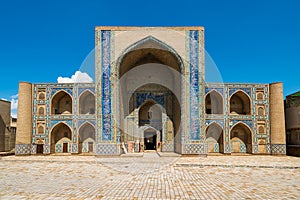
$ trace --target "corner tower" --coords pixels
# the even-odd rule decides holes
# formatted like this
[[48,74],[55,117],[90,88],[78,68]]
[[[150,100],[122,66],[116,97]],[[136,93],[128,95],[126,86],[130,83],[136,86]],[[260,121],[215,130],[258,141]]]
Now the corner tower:
[[270,121],[271,143],[271,153],[275,155],[285,155],[286,153],[286,139],[285,134],[286,136],[285,122],[284,109],[283,88],[283,84],[280,82],[276,83],[271,83],[269,87],[270,87]]
[[15,154],[18,155],[29,155],[31,152],[31,145],[32,123],[32,84],[30,83],[24,82],[20,82],[19,85],[18,106],[18,118],[16,136],[16,145]]

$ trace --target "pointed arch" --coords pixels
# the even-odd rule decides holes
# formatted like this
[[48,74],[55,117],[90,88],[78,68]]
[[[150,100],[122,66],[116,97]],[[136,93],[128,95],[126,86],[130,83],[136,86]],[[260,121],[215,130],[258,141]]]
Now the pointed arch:
[[41,125],[39,125],[38,128],[38,134],[43,134],[44,132],[44,127]]
[[95,140],[95,129],[94,125],[89,122],[86,122],[82,124],[79,128],[79,139],[78,137],[79,142],[83,142],[84,141],[88,138],[93,138],[91,139]]
[[183,69],[183,62],[181,58],[177,52],[170,46],[156,38],[152,36],[149,36],[136,42],[130,46],[125,49],[120,56],[117,61],[117,71],[120,78],[128,71],[136,66],[148,63],[158,63],[168,65],[176,70],[181,73]]
[[81,94],[79,98],[79,114],[95,114],[95,95],[89,90],[87,90],[82,93]]
[[[51,143],[50,152],[53,153],[57,153],[70,152],[70,147],[72,139],[72,129],[66,123],[62,122],[60,122],[53,127],[50,132],[50,145]],[[67,149],[66,147],[67,145]]]
[[54,96],[52,97],[51,102],[51,114],[72,114],[72,110],[73,106],[72,98],[70,94],[63,90],[59,90],[61,91],[56,92]]
[[258,115],[260,116],[264,116],[265,115],[265,111],[263,107],[258,107]]
[[162,107],[162,105],[161,105],[154,100],[149,98],[145,100],[138,108],[139,110],[144,106],[147,104],[156,105],[158,105],[162,112],[163,112],[164,109]]
[[[162,105],[166,111],[163,115],[160,110],[160,119],[154,124],[162,124],[162,115],[166,121],[169,119],[168,124],[174,123],[172,134],[178,136],[174,140],[176,144],[174,145],[175,151],[180,152],[181,132],[180,128],[181,118],[185,107],[180,104],[182,98],[181,94],[183,90],[181,86],[182,84],[183,62],[180,56],[172,47],[152,36],[148,36],[127,47],[120,55],[116,61],[116,63],[112,63],[115,68],[114,75],[116,75],[116,89],[113,91],[116,98],[115,104],[121,114],[120,116],[124,116],[123,118],[119,118],[120,124],[126,129],[126,133],[130,133],[128,138],[132,139],[132,135],[138,134],[135,126],[142,126],[149,123],[149,117],[151,117],[151,112],[144,112],[146,119],[141,118],[141,112],[146,110],[145,106],[140,108],[136,113],[132,112],[142,104],[139,104],[137,96],[134,96],[131,101],[131,92],[135,93],[134,95],[140,94],[143,95],[147,93],[152,94],[159,93],[164,95],[164,99],[168,95],[168,91],[159,91],[154,87],[150,87],[140,93],[137,91],[139,87],[148,84],[157,84],[163,86],[167,86],[168,90],[174,93],[178,99],[172,98],[165,99],[161,102],[170,101],[174,106],[165,107],[166,105]],[[133,116],[140,123],[138,124],[131,123]],[[162,132],[161,130],[162,125],[155,126],[156,129]],[[123,137],[126,142],[125,132],[120,134],[122,139]],[[140,98],[147,99],[147,95]],[[161,70],[162,73],[158,73],[157,70]],[[136,74],[132,74],[131,72],[136,72]],[[139,73],[139,77],[135,75]],[[168,117],[164,116],[168,113]]]
[[163,111],[161,107],[161,105],[157,104],[154,100],[150,99],[147,99],[139,108],[139,126],[143,126],[149,124],[150,124],[155,128],[158,130],[161,130],[162,128],[162,115]]
[[258,92],[257,95],[257,100],[264,100],[264,96],[263,92]]
[[38,112],[39,115],[42,116],[45,114],[44,109],[44,107],[39,107]]
[[232,94],[232,95],[230,98],[230,114],[246,115],[250,115],[251,113],[251,99],[244,91],[240,90],[239,90]]
[[258,133],[260,134],[264,134],[265,133],[265,129],[263,125],[260,125],[258,128]]
[[146,126],[141,126],[140,129],[141,132],[143,132],[149,129],[150,130],[155,130],[155,131],[157,130],[153,127],[149,125],[144,125]]
[[231,152],[234,153],[252,153],[252,132],[249,126],[246,124],[242,122],[238,122],[231,128],[230,133]]
[[160,131],[156,129],[157,128],[151,126],[147,126],[143,131],[144,147],[145,150],[157,150],[158,142],[160,142]]
[[[183,69],[183,62],[181,58],[177,52],[170,46],[156,38],[152,36],[148,36],[136,42],[125,49],[119,57],[117,61],[117,69],[119,73],[120,71],[120,78],[123,74],[120,70],[120,68],[122,64],[128,55],[132,53],[139,52],[139,57],[143,57],[147,55],[153,59],[149,59],[145,62],[149,62],[160,63],[165,62],[160,59],[153,54],[149,54],[149,51],[146,51],[146,49],[151,50],[160,50],[155,53],[160,53],[161,55],[166,56],[165,53],[169,53],[174,56],[174,58],[176,61],[176,65],[180,66],[178,67],[180,68],[176,70],[181,73]],[[135,64],[144,64],[134,61],[132,62]],[[165,63],[162,63],[170,66],[174,66],[172,64],[168,65],[172,62],[169,62],[169,64]]]
[[221,94],[217,91],[215,90],[211,90],[210,92],[206,94],[205,101],[205,108],[206,114],[223,114],[223,98]]
[[209,153],[218,153],[216,152],[224,153],[224,136],[223,129],[218,123],[214,122],[213,122],[207,126],[205,130],[206,135],[206,139],[207,151]]
[[44,92],[40,92],[38,95],[38,99],[41,100],[45,100],[45,93]]
[[94,152],[95,140],[95,129],[94,125],[89,122],[84,122],[79,128],[78,143],[79,141],[79,153],[90,153]]

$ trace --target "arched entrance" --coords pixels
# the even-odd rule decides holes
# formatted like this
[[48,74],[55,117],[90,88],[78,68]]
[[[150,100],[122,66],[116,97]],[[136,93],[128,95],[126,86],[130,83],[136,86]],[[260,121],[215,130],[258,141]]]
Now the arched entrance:
[[161,139],[160,138],[160,132],[155,129],[151,127],[147,128],[143,131],[144,144],[143,147],[144,145],[144,150],[157,150],[158,148],[158,144],[161,142],[157,140]]
[[69,126],[63,123],[60,123],[56,125],[52,128],[51,135],[51,147],[50,152],[53,153],[66,153],[71,152],[71,146],[72,132]]
[[[175,147],[174,146],[176,135],[177,133],[179,136],[180,118],[180,106],[175,96],[171,91],[164,87],[160,85],[156,84],[146,84],[135,91],[132,95],[130,99],[129,108],[129,113],[124,120],[126,125],[123,133],[121,139],[122,142],[134,141],[138,141],[142,143],[143,146],[144,140],[144,133],[145,127],[152,127],[156,130],[157,134],[157,139],[156,137],[157,144],[156,151],[164,151],[173,152]],[[142,127],[143,131],[140,131]]]
[[207,149],[207,153],[224,153],[224,145],[223,128],[218,124],[214,122],[215,123],[211,123],[206,129],[206,139]]
[[162,136],[161,137],[162,127],[162,115],[163,111],[160,105],[158,105],[155,101],[151,100],[147,100],[144,104],[140,106],[138,115],[139,121],[139,127],[146,127],[141,135],[143,139],[142,141],[144,144],[144,150],[158,150],[158,145],[159,143],[160,145]]
[[251,131],[248,126],[243,123],[240,122],[235,125],[232,128],[230,132],[230,136],[231,152],[234,153],[252,153],[252,136]]
[[95,130],[94,126],[87,122],[86,121],[79,129],[79,135],[78,139],[79,145],[78,144],[79,149],[79,153],[93,153],[95,148],[94,149],[95,143]]
[[[175,151],[180,152],[181,145],[180,129],[181,113],[182,113],[180,104],[181,94],[181,74],[182,62],[177,54],[169,47],[160,41],[150,37],[139,42],[128,48],[118,61],[119,65],[119,72],[118,77],[120,82],[119,87],[120,93],[116,93],[117,99],[117,104],[120,108],[118,111],[119,115],[121,142],[145,142],[138,128],[149,124],[149,118],[156,117],[154,112],[148,109],[155,104],[159,105],[161,109],[159,116],[159,122],[152,119],[151,124],[155,129],[161,133],[160,139],[161,151]],[[158,141],[158,137],[151,139]],[[146,133],[146,135],[151,135],[151,133]],[[153,100],[152,103],[147,100]],[[155,148],[157,151],[157,144]]]

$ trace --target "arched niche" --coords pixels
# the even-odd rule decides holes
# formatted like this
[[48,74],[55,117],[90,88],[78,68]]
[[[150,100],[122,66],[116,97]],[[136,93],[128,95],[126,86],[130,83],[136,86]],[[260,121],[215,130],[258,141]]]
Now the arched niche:
[[70,152],[70,148],[72,136],[72,131],[70,127],[64,123],[59,123],[52,128],[51,133],[51,139],[50,137],[51,145],[51,150],[50,148],[51,153],[65,153]]
[[206,129],[206,136],[207,152],[210,153],[224,153],[224,144],[223,129],[220,125],[214,122],[213,121]]
[[44,134],[44,127],[41,125],[39,125],[38,128],[38,134]]
[[235,125],[232,128],[230,132],[230,136],[231,150],[232,153],[252,153],[252,135],[251,131],[248,126],[243,123],[240,122]]
[[64,114],[62,115],[72,114],[72,99],[70,95],[67,92],[63,91],[59,91],[59,92],[55,94],[52,98],[51,103],[51,114],[57,115]]
[[85,91],[84,93],[80,95],[79,102],[79,113],[82,114],[95,114],[95,95],[89,91]]
[[80,126],[79,131],[78,141],[79,143],[79,153],[90,153],[94,152],[95,140],[95,127],[91,124],[87,122]]
[[209,92],[206,96],[205,101],[206,114],[223,114],[223,97],[217,92],[213,90],[214,91]]
[[39,115],[42,116],[45,114],[45,110],[44,107],[39,107],[38,112]]
[[250,115],[251,113],[251,103],[249,96],[242,91],[238,91],[231,96],[230,101],[230,114],[246,115]]

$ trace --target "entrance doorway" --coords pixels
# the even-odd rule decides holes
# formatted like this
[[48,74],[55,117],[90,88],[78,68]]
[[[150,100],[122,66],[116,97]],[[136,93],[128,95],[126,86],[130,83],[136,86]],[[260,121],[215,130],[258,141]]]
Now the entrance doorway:
[[68,143],[63,143],[63,153],[67,153],[68,151]]
[[88,151],[89,153],[93,152],[93,142],[88,142]]
[[43,154],[43,144],[37,144],[37,151],[36,149],[37,154]]
[[157,137],[156,132],[152,131],[147,131],[145,132],[144,133],[144,140],[145,150],[156,150],[156,143]]

